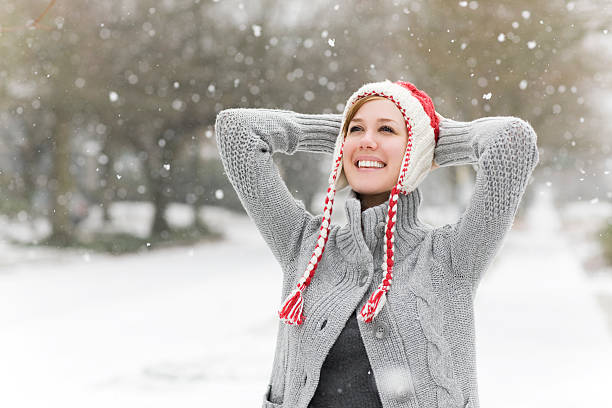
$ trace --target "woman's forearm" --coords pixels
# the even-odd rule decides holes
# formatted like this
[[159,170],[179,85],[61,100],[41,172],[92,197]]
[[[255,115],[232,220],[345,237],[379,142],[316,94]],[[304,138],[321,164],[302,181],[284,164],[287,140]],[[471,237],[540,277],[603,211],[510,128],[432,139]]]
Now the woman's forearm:
[[215,126],[216,138],[222,162],[226,173],[247,212],[255,222],[264,238],[281,264],[285,265],[296,257],[297,243],[312,216],[308,214],[301,203],[297,202],[288,190],[270,156],[277,152],[292,154],[297,150],[327,152],[332,152],[340,125],[339,115],[316,115],[300,114],[285,110],[236,108],[221,111],[217,116]]
[[301,130],[300,139],[297,148],[298,151],[319,152],[333,154],[336,140],[340,132],[342,118],[342,114],[312,114],[294,113],[294,119],[299,125]]
[[[434,151],[434,162],[441,167],[456,165],[478,163],[480,157],[489,147],[495,149],[523,149],[526,153],[537,154],[536,141],[537,137],[533,129],[528,123],[521,119],[509,116],[501,116],[497,117],[484,117],[469,122],[457,121],[441,117],[439,141]],[[502,166],[511,166],[520,165],[520,163],[498,163]],[[494,139],[503,143],[494,143]]]
[[483,273],[499,249],[505,236],[511,227],[517,210],[531,175],[539,160],[536,133],[526,121],[513,117],[487,117],[468,122],[459,122],[444,118],[440,123],[440,134],[438,144],[434,152],[434,161],[442,167],[446,166],[478,163],[478,168],[473,192],[466,209],[456,224],[444,226],[441,230],[451,241],[450,250],[456,276],[470,279],[475,285],[479,282]]

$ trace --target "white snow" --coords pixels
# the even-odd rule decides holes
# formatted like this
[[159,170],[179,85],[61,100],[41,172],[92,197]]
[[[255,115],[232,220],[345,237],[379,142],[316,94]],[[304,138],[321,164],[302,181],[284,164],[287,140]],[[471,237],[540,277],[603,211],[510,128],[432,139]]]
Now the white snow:
[[[205,208],[206,219],[214,226],[225,231],[226,241],[117,257],[82,252],[16,248],[4,243],[0,247],[0,342],[0,407],[30,407],[195,407],[216,406],[233,407],[260,406],[271,370],[277,324],[276,310],[280,303],[281,270],[249,219],[215,208]],[[612,356],[612,339],[603,309],[596,301],[595,289],[589,281],[549,199],[543,192],[524,223],[514,225],[500,254],[483,279],[476,298],[478,384],[482,407],[547,407],[606,406]],[[609,278],[598,277],[597,287],[612,287]]]
[[612,365],[612,327],[606,327],[606,316],[598,304],[571,242],[563,235],[559,218],[547,193],[544,189],[529,214],[526,225],[513,228],[504,245],[502,253],[481,283],[476,300],[476,320],[479,390],[482,407],[556,407],[605,406],[608,399],[604,390],[610,379],[609,369]]

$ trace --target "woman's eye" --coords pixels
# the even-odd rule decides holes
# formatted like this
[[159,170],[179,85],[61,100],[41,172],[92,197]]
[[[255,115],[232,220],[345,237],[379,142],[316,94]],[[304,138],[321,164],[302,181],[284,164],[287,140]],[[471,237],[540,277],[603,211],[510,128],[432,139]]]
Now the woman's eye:
[[[394,131],[391,127],[387,126],[383,126],[379,129],[384,131],[394,133]],[[349,133],[353,133],[352,132],[357,130],[361,130],[362,129],[358,126],[354,126],[350,128]]]

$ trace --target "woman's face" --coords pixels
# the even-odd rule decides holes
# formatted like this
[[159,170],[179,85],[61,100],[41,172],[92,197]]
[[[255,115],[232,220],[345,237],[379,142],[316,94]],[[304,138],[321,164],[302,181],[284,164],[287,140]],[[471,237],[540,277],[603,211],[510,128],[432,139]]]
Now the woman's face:
[[343,150],[343,170],[351,188],[362,196],[382,195],[381,198],[391,190],[396,184],[407,143],[407,131],[404,119],[400,111],[393,102],[385,98],[367,101],[360,107],[349,124]]

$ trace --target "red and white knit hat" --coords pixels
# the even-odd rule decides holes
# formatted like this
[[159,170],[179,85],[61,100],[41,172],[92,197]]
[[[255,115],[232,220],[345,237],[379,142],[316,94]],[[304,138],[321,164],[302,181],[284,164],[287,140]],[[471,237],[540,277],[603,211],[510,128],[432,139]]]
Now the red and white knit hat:
[[408,140],[397,182],[390,193],[388,213],[386,219],[384,250],[384,260],[381,268],[386,271],[384,278],[362,309],[358,317],[365,322],[370,322],[381,310],[386,300],[386,294],[392,284],[394,257],[394,240],[398,195],[411,193],[427,174],[432,165],[434,148],[438,140],[439,128],[439,120],[430,97],[410,83],[401,81],[394,82],[386,81],[364,84],[348,100],[344,110],[341,130],[336,141],[332,167],[323,213],[323,219],[318,239],[312,256],[303,275],[297,283],[297,288],[289,294],[279,311],[280,319],[289,324],[300,324],[304,321],[303,310],[303,291],[308,287],[321,259],[329,233],[333,203],[336,191],[348,185],[347,179],[342,172],[342,160],[345,135],[343,131],[350,107],[358,100],[368,96],[377,95],[393,101],[404,117],[407,128]]

